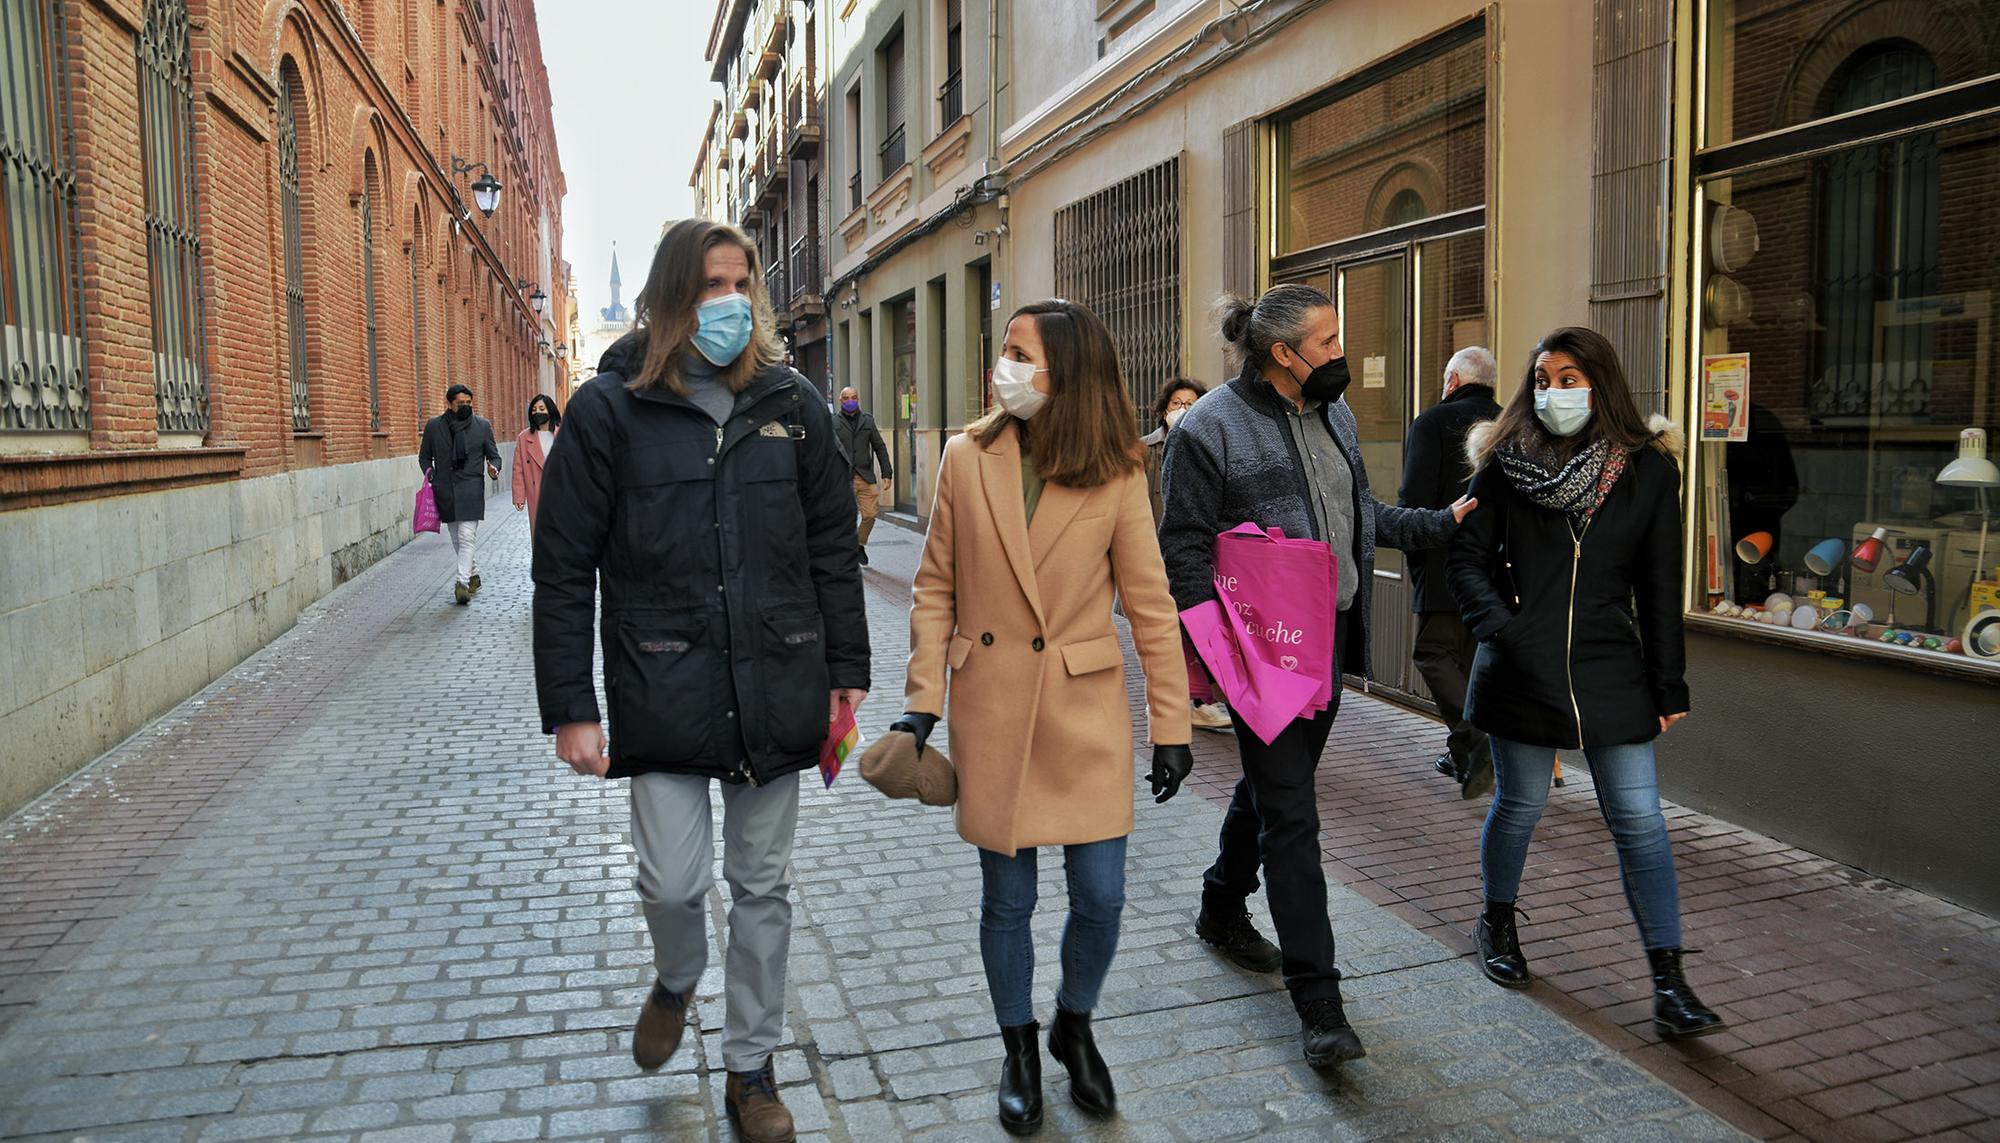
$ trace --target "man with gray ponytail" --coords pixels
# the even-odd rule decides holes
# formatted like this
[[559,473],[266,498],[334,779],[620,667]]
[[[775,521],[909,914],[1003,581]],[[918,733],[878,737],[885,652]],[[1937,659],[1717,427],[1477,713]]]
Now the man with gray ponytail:
[[[1215,597],[1213,557],[1216,535],[1245,522],[1327,542],[1339,567],[1334,669],[1365,677],[1368,673],[1370,583],[1377,545],[1411,551],[1442,546],[1474,504],[1465,499],[1442,511],[1392,507],[1374,499],[1360,452],[1355,417],[1342,398],[1349,380],[1338,315],[1327,295],[1306,285],[1278,285],[1256,301],[1228,296],[1217,306],[1222,338],[1241,365],[1240,375],[1191,408],[1168,438],[1163,475],[1164,512],[1160,540],[1176,605],[1183,611]],[[1313,1067],[1359,1058],[1366,1052],[1344,1013],[1321,864],[1314,773],[1340,705],[1338,689],[1325,713],[1295,720],[1267,744],[1238,719],[1236,730],[1244,772],[1223,822],[1218,858],[1206,872],[1197,935],[1241,967],[1264,973],[1280,967],[1301,1019],[1305,1057]],[[1275,947],[1255,930],[1244,902],[1258,888],[1260,865],[1279,941]]]

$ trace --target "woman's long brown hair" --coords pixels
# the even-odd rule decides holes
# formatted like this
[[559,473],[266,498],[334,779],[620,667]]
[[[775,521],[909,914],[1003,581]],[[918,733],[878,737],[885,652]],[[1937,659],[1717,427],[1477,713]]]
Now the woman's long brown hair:
[[[1143,454],[1114,344],[1102,322],[1083,305],[1061,299],[1050,299],[1021,306],[1012,317],[1031,316],[1041,337],[1049,371],[1051,390],[1048,402],[1032,421],[1021,422],[1023,444],[1044,480],[1078,488],[1096,488],[1143,466]],[[983,446],[992,444],[1015,418],[997,406],[966,430]]]
[[680,396],[687,395],[677,367],[682,353],[695,352],[692,340],[698,328],[698,307],[706,283],[705,257],[710,248],[727,243],[741,247],[747,259],[753,320],[752,338],[739,358],[719,371],[732,392],[744,390],[760,369],[783,360],[784,350],[775,330],[776,322],[764,281],[760,257],[754,243],[737,227],[701,219],[687,219],[672,224],[659,244],[646,281],[635,303],[635,317],[646,338],[642,365],[628,384],[634,389],[658,385]]
[[[1552,450],[1566,459],[1601,437],[1626,452],[1636,452],[1656,437],[1637,405],[1616,350],[1600,333],[1586,327],[1561,327],[1547,334],[1529,353],[1523,379],[1489,433],[1479,435],[1475,461],[1482,468],[1497,448],[1510,445],[1519,448],[1540,446],[1532,451]],[[1535,365],[1542,353],[1566,353],[1590,381],[1592,416],[1586,430],[1568,438],[1557,437],[1543,428],[1535,414]]]

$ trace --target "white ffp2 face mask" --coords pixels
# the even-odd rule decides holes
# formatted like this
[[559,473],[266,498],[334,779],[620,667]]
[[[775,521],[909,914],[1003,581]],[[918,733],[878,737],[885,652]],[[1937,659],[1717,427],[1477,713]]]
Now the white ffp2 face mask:
[[1029,363],[1002,357],[995,362],[993,373],[993,385],[997,401],[1011,415],[1023,420],[1031,419],[1047,403],[1048,395],[1035,389],[1032,382],[1036,373],[1046,371],[1046,367],[1038,368]]

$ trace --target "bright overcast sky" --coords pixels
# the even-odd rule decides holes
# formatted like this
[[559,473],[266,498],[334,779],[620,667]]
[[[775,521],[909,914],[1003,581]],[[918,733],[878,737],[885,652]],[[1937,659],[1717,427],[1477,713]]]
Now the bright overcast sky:
[[563,255],[574,267],[582,325],[587,328],[607,299],[612,242],[617,242],[625,303],[630,306],[644,279],[662,222],[691,213],[693,200],[688,181],[712,101],[719,93],[702,58],[714,12],[714,0],[539,0],[537,17],[553,100],[555,131],[568,190],[564,206]]

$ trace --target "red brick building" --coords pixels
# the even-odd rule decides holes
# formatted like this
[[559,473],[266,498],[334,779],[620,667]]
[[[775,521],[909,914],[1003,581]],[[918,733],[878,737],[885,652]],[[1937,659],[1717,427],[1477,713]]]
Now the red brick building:
[[[0,725],[33,736],[59,763],[0,762],[0,814],[262,644],[316,596],[406,539],[419,432],[451,382],[469,383],[503,443],[522,427],[526,400],[539,390],[567,397],[553,349],[565,342],[560,206],[565,191],[532,0],[6,0],[0,14],[0,319],[0,623],[15,655],[6,673],[36,680],[0,689]],[[75,710],[102,697],[75,688],[113,693],[116,712],[79,732]],[[136,661],[180,639],[169,685]],[[475,191],[499,182],[497,209]]]

